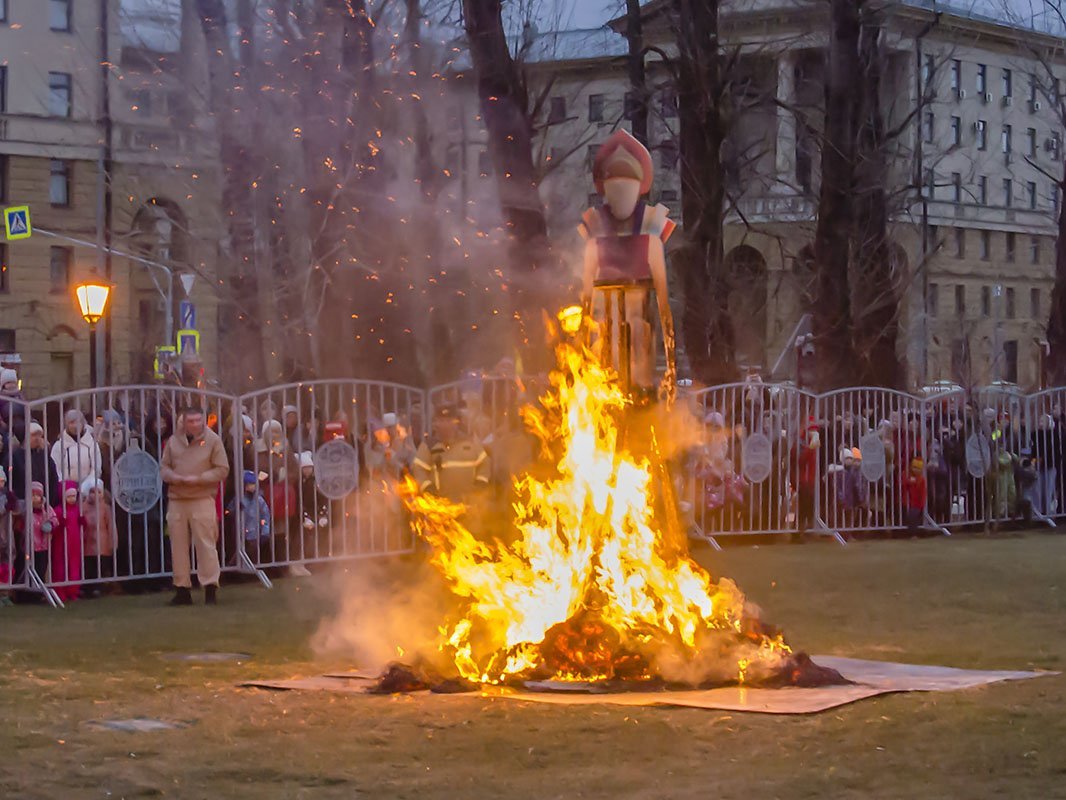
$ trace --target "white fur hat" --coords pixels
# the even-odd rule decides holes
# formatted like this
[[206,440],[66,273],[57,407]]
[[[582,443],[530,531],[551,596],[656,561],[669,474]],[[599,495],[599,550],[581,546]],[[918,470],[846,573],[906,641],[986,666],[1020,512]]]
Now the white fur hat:
[[93,477],[88,477],[80,484],[80,493],[83,497],[88,495],[94,488],[103,491],[105,487],[103,481]]
[[301,468],[314,466],[313,456],[310,451],[305,451],[300,454],[299,460],[299,464]]

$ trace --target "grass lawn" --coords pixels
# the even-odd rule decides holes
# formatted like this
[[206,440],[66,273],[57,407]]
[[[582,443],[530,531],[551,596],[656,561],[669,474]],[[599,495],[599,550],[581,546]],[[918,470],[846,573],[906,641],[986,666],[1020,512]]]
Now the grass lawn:
[[[325,581],[283,579],[269,593],[254,583],[224,588],[220,607],[166,608],[164,594],[80,602],[61,612],[38,606],[0,609],[0,797],[5,798],[474,798],[847,798],[1035,798],[1066,797],[1066,677],[1057,676],[954,693],[889,695],[810,717],[784,717],[659,708],[561,707],[468,696],[362,697],[236,689],[240,679],[318,674],[350,664],[314,660],[307,641],[331,603],[314,588]],[[831,545],[740,547],[698,555],[717,574],[731,575],[798,647],[817,653],[979,668],[1066,668],[1066,536],[1034,533],[1023,537],[938,539],[855,543],[846,549]],[[189,723],[180,730],[133,734],[96,729],[92,720],[149,717]],[[162,653],[206,650],[253,653],[251,662],[198,665],[163,659]]]

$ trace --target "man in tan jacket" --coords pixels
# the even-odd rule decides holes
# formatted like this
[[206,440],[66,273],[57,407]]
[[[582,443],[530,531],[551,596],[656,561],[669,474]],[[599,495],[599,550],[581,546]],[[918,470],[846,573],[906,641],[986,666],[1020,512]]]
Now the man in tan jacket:
[[167,521],[172,553],[173,581],[176,591],[171,605],[191,605],[190,539],[196,549],[198,580],[205,590],[205,603],[216,604],[220,569],[216,545],[220,534],[216,501],[220,483],[226,479],[230,468],[222,442],[218,435],[205,426],[202,408],[186,407],[180,412],[177,431],[167,442],[161,460],[161,478],[169,487]]

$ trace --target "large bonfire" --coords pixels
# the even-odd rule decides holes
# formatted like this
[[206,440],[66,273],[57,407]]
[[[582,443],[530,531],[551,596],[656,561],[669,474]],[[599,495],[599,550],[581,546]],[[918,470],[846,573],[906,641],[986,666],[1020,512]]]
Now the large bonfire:
[[794,653],[779,633],[764,627],[730,579],[715,580],[689,556],[686,538],[677,521],[668,474],[659,453],[654,423],[633,432],[631,404],[612,369],[605,367],[587,336],[589,321],[576,309],[566,309],[558,319],[555,369],[539,406],[523,408],[524,421],[540,442],[540,468],[515,478],[514,535],[505,541],[465,527],[463,506],[418,491],[410,481],[401,488],[414,530],[432,547],[431,560],[460,601],[460,611],[440,627],[440,647],[466,682],[492,684],[534,681],[666,682],[689,685],[826,683],[837,679]]

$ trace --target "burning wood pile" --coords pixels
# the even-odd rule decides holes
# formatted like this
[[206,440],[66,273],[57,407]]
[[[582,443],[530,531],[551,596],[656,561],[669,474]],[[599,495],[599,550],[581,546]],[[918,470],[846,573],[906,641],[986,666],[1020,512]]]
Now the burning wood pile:
[[516,477],[513,510],[514,537],[496,538],[467,529],[462,506],[419,491],[410,480],[400,490],[415,531],[431,546],[430,559],[458,601],[458,612],[440,626],[440,647],[456,674],[442,677],[433,670],[391,665],[378,683],[383,691],[439,686],[450,691],[490,684],[560,687],[577,684],[622,690],[678,687],[820,685],[846,682],[836,671],[820,668],[787,644],[781,632],[762,623],[737,586],[727,578],[715,580],[689,556],[654,422],[640,423],[614,371],[604,365],[588,335],[589,321],[568,309],[556,331],[556,365],[539,406],[523,409],[524,420],[539,441],[541,469]]

